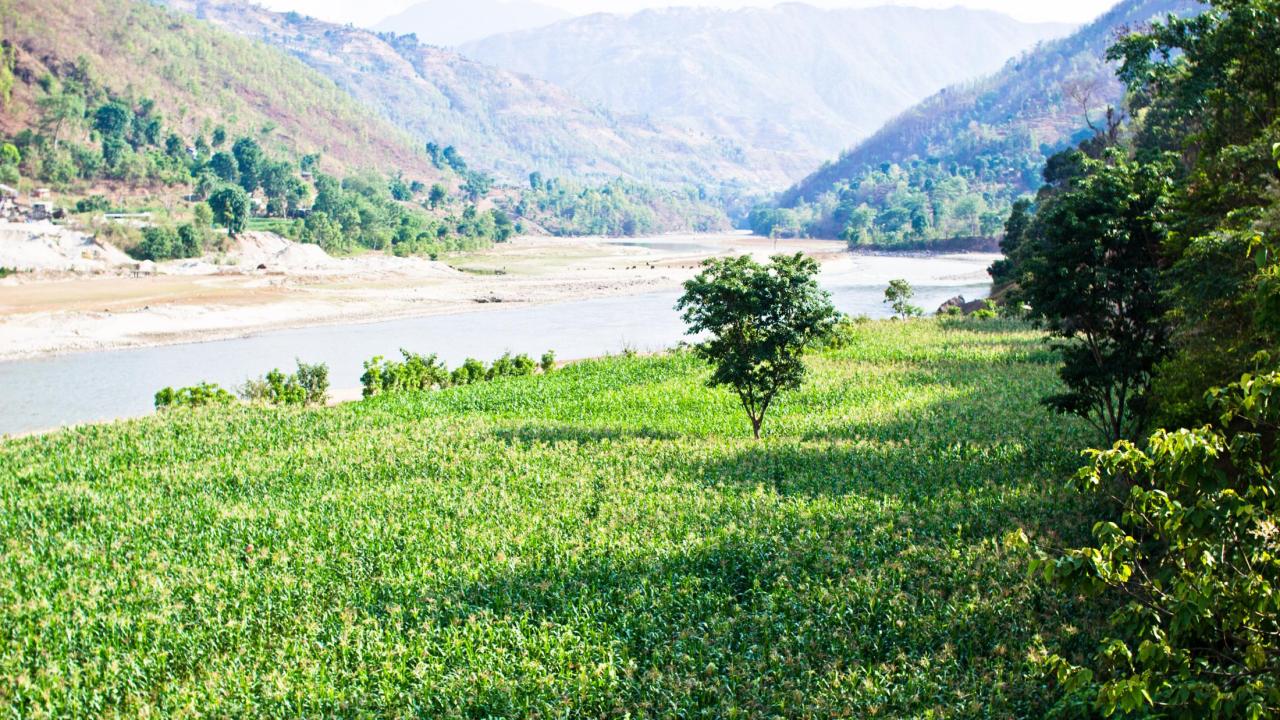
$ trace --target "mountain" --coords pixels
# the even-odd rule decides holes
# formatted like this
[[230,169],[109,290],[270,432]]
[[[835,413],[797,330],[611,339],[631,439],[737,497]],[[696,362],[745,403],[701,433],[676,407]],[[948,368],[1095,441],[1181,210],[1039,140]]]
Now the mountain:
[[8,136],[40,123],[36,100],[45,94],[46,78],[81,76],[120,95],[153,101],[167,123],[188,138],[222,124],[232,135],[249,134],[259,138],[269,149],[299,157],[308,153],[321,152],[323,167],[338,172],[364,168],[399,169],[426,180],[438,174],[416,141],[384,120],[372,114],[330,80],[283,53],[148,3],[128,0],[8,0],[0,5],[0,33],[14,52],[14,85],[11,100],[0,114],[0,132]]
[[1087,137],[1105,124],[1106,107],[1122,107],[1124,91],[1105,55],[1117,33],[1163,15],[1196,13],[1204,6],[1194,0],[1127,0],[1067,38],[1047,43],[1010,62],[997,73],[975,82],[949,87],[897,117],[871,136],[781,194],[777,206],[795,211],[792,215],[760,213],[757,230],[772,230],[778,223],[790,230],[825,236],[844,235],[852,240],[880,244],[917,244],[964,237],[991,237],[999,233],[1013,199],[1039,188],[1041,171],[1048,156]]
[[275,13],[252,5],[214,0],[170,0],[169,4],[236,33],[277,46],[327,76],[357,99],[421,141],[455,146],[473,167],[495,172],[506,179],[523,181],[530,172],[592,180],[619,177],[658,183],[733,183],[767,187],[784,187],[794,167],[784,167],[766,155],[755,156],[724,139],[642,118],[624,118],[585,104],[566,91],[547,82],[485,65],[445,49],[423,44],[415,38],[332,24],[293,13]]
[[547,25],[571,17],[568,13],[556,8],[534,2],[518,0],[428,0],[414,5],[377,23],[372,29],[399,34],[414,34],[423,43],[444,46],[453,46],[495,34],[519,31]]
[[867,136],[896,114],[947,85],[995,71],[1011,57],[1044,40],[1066,34],[1071,28],[1056,24],[1025,24],[1000,14],[962,9],[930,10],[896,7],[826,10],[795,3],[764,9],[723,10],[698,8],[648,10],[629,15],[597,14],[571,19],[545,27],[496,36],[464,44],[459,50],[470,58],[553,82],[580,96],[615,111],[675,122],[688,129],[728,139],[738,146],[775,154],[803,172],[847,146],[851,139]]

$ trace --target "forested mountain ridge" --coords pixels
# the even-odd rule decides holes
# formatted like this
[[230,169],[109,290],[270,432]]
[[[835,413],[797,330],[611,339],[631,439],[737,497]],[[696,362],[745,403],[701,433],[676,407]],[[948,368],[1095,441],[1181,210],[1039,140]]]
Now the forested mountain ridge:
[[999,233],[1014,198],[1039,188],[1041,170],[1048,156],[1090,134],[1106,125],[1105,108],[1122,106],[1124,92],[1104,54],[1121,29],[1139,26],[1170,13],[1189,14],[1203,7],[1194,0],[1127,0],[1071,36],[1044,45],[1008,63],[1000,72],[978,81],[946,89],[891,121],[881,130],[783,193],[777,202],[783,213],[760,213],[758,230],[848,238],[852,242],[893,245],[924,244],[962,237],[991,237]]
[[643,119],[625,118],[588,106],[560,88],[543,81],[484,65],[445,49],[421,43],[414,36],[383,33],[329,23],[292,13],[276,13],[246,4],[216,0],[169,0],[168,5],[191,13],[234,32],[278,46],[335,81],[356,98],[420,140],[456,146],[474,166],[520,183],[531,172],[596,181],[620,177],[663,184],[737,182],[777,187],[785,184],[788,172],[706,133],[689,132]]
[[665,120],[785,159],[793,180],[856,139],[870,134],[897,113],[947,85],[997,70],[1006,60],[1040,41],[1067,34],[1069,26],[1024,24],[997,13],[960,9],[936,10],[896,7],[826,10],[795,2],[772,7],[729,10],[682,7],[648,10],[628,15],[601,13],[464,44],[460,49],[468,57],[554,82],[577,95],[615,111]]
[[[296,157],[318,152],[323,167],[342,172],[358,169],[401,170],[427,181],[441,175],[410,136],[369,112],[329,80],[285,54],[148,3],[125,0],[11,0],[0,5],[0,32],[12,52],[14,83],[0,119],[0,134],[12,135],[45,122],[37,105],[59,77],[74,77],[80,85],[102,86],[117,95],[150,101],[168,124],[189,138],[223,125],[230,134],[249,134],[259,138],[267,149]],[[80,125],[69,121],[60,131],[74,133]]]
[[453,46],[499,33],[512,32],[537,27],[570,18],[567,12],[551,6],[527,0],[424,0],[384,19],[372,26],[374,30],[399,34],[414,34],[423,42],[436,45]]

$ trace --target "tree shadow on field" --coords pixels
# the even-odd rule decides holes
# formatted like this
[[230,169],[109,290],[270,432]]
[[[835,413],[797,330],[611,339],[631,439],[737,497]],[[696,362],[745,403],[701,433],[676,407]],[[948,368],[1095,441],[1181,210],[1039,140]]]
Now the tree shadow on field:
[[[851,513],[835,517],[804,515],[770,519],[735,533],[706,532],[701,541],[615,553],[601,546],[577,552],[548,547],[542,557],[526,557],[513,569],[503,563],[488,564],[480,574],[423,594],[410,586],[382,585],[365,610],[377,617],[381,606],[414,607],[414,613],[379,617],[381,622],[460,628],[473,624],[515,629],[519,645],[508,647],[539,669],[537,677],[509,677],[511,693],[555,693],[574,705],[573,717],[613,714],[590,703],[598,700],[614,707],[638,707],[657,701],[672,709],[699,708],[715,717],[731,706],[749,716],[774,716],[782,706],[792,718],[830,714],[798,704],[796,698],[814,695],[853,666],[874,667],[920,657],[941,658],[960,647],[963,658],[981,658],[980,665],[1005,662],[1002,645],[1011,641],[1011,625],[1026,629],[1027,623],[1010,623],[1006,615],[1033,612],[1025,603],[972,602],[972,589],[979,580],[976,567],[951,570],[946,549],[905,532],[884,532],[884,518]],[[454,708],[467,717],[511,714],[511,695],[477,691]],[[626,679],[593,696],[578,695],[585,672],[605,663]],[[897,699],[904,713],[920,698],[904,688]],[[865,699],[884,708],[885,696],[878,690]],[[965,681],[972,689],[990,685],[975,677]],[[485,629],[488,639],[507,636]],[[899,693],[890,682],[887,693]]]
[[[698,480],[710,489],[733,492],[768,491],[784,497],[805,500],[849,500],[874,507],[901,507],[927,524],[935,522],[970,539],[998,539],[1015,525],[1048,531],[1061,524],[1048,509],[1059,496],[1068,496],[1061,479],[1079,464],[1030,444],[992,445],[962,443],[921,445],[842,442],[798,445],[762,445],[699,464]],[[1070,514],[1071,507],[1059,504],[1060,515]]]
[[496,429],[492,434],[496,439],[512,445],[572,443],[583,445],[607,441],[620,441],[636,439],[661,440],[673,440],[681,437],[675,433],[644,428],[627,429],[600,427],[584,427],[573,425],[550,425],[526,424],[520,426]]

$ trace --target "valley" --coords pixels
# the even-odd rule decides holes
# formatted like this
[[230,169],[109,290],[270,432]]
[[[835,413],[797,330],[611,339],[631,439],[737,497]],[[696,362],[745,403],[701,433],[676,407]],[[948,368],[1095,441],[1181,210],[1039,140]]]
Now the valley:
[[666,9],[657,1],[499,0],[0,0],[0,718],[737,718],[741,719],[1280,718],[1280,0],[1038,0],[991,11],[992,0],[814,0],[824,6],[712,0]]

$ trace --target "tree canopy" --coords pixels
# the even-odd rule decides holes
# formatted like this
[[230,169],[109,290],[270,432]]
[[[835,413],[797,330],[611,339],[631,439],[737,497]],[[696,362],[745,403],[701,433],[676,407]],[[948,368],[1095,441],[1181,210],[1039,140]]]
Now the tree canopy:
[[768,265],[760,265],[747,256],[707,260],[701,273],[684,284],[685,292],[677,304],[691,335],[708,334],[709,338],[699,344],[697,352],[714,365],[710,384],[729,386],[735,391],[751,422],[754,438],[759,438],[764,417],[779,392],[799,387],[805,375],[803,352],[810,343],[829,332],[837,317],[828,294],[817,285],[818,263],[799,253],[792,255],[775,255]]

